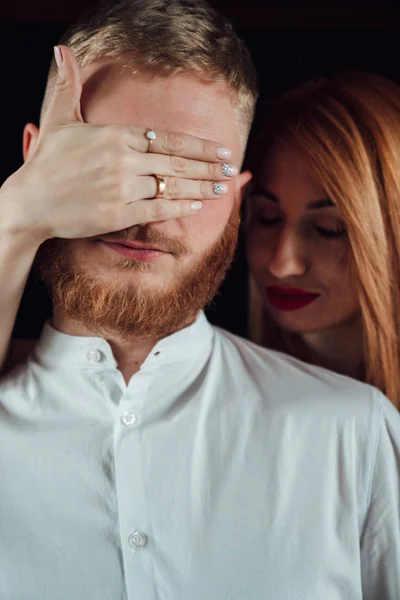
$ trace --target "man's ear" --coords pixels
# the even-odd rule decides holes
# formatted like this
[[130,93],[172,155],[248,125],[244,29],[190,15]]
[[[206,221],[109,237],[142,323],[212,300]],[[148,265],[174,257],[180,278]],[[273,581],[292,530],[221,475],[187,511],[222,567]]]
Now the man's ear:
[[235,182],[236,187],[235,192],[235,202],[239,208],[241,204],[245,195],[246,190],[252,178],[252,173],[249,171],[244,171],[237,176]]
[[39,133],[39,128],[31,122],[25,125],[23,133],[23,157],[25,162],[32,154],[35,148]]

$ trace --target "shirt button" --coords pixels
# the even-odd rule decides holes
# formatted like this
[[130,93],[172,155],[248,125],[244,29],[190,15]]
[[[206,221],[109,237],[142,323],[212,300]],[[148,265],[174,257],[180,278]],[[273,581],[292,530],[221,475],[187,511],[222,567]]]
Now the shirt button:
[[102,357],[102,355],[100,351],[98,350],[91,350],[87,353],[87,357],[90,363],[98,363],[101,361]]
[[146,545],[147,541],[147,539],[146,535],[140,532],[135,532],[129,536],[129,543],[132,548],[138,549],[142,548]]
[[128,426],[132,425],[136,422],[137,418],[135,414],[130,412],[124,412],[121,416],[121,422],[124,426]]

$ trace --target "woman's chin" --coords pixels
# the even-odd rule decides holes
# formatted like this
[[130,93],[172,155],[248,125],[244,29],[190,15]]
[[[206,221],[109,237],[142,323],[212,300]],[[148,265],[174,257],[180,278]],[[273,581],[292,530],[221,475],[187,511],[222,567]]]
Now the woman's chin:
[[320,320],[319,315],[301,315],[298,310],[296,315],[294,311],[288,312],[279,311],[268,307],[266,310],[276,324],[285,331],[296,334],[303,335],[314,333],[327,329],[334,325],[334,323]]

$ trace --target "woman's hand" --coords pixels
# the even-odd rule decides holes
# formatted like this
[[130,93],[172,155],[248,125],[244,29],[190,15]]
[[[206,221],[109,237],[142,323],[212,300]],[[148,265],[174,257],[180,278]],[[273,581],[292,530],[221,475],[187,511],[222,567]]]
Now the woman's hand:
[[[81,115],[80,102],[82,87],[78,64],[72,52],[62,45],[61,50],[63,58],[50,102],[43,119],[36,145],[23,166],[4,183],[0,192],[0,213],[4,228],[26,234],[38,244],[49,238],[83,238],[120,230],[136,224],[184,217],[192,214],[201,208],[201,200],[216,198],[224,193],[226,188],[224,181],[237,174],[236,167],[228,168],[225,161],[229,159],[230,151],[217,143],[178,133],[156,132],[157,136],[152,145],[152,152],[148,153],[148,142],[144,128],[129,126],[101,126],[84,123]],[[165,178],[166,188],[162,199],[154,199],[157,191],[157,183],[153,173]]]

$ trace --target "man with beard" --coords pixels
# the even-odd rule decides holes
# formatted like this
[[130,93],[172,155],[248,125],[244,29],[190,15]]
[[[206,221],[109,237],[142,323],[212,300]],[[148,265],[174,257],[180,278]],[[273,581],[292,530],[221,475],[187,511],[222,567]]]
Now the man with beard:
[[[79,235],[79,221],[89,209],[62,203],[63,189],[55,184],[62,165],[55,162],[47,183],[35,175],[53,160],[46,140],[32,124],[25,129],[24,147],[33,190],[25,188],[20,174],[6,184],[4,199],[23,197],[20,230],[60,239],[46,241],[38,255],[38,266],[54,297],[54,314],[31,357],[0,384],[0,597],[12,600],[88,599],[201,600],[371,598],[385,600],[400,598],[399,454],[400,442],[399,415],[377,390],[256,346],[208,325],[201,308],[212,298],[232,257],[237,235],[240,201],[250,174],[243,173],[229,181],[226,195],[184,218],[119,228],[111,219],[109,233]],[[226,22],[204,4],[188,0],[136,0],[101,6],[81,20],[63,41],[78,57],[80,74],[66,45],[57,49],[63,94],[64,130],[78,136],[84,126],[102,127],[127,164],[127,148],[135,152],[136,166],[151,154],[157,177],[144,172],[134,185],[157,184],[155,191],[167,198],[199,198],[199,181],[171,176],[162,157],[165,147],[186,148],[185,160],[168,161],[183,174],[194,167],[190,161],[210,155],[209,175],[218,173],[210,153],[231,153],[232,166],[223,163],[222,172],[227,178],[242,159],[255,99],[251,63]],[[84,170],[76,173],[70,165],[63,181],[66,189],[81,181],[84,199],[91,189]],[[55,74],[51,71],[41,127],[61,114],[50,96]],[[109,185],[104,160],[90,179],[100,178],[99,194]],[[54,211],[35,219],[35,196],[38,203],[47,198]],[[220,143],[201,142],[201,152],[190,135]],[[58,213],[49,198],[58,196]],[[162,131],[182,132],[170,139]],[[84,82],[81,103],[78,78]]]

